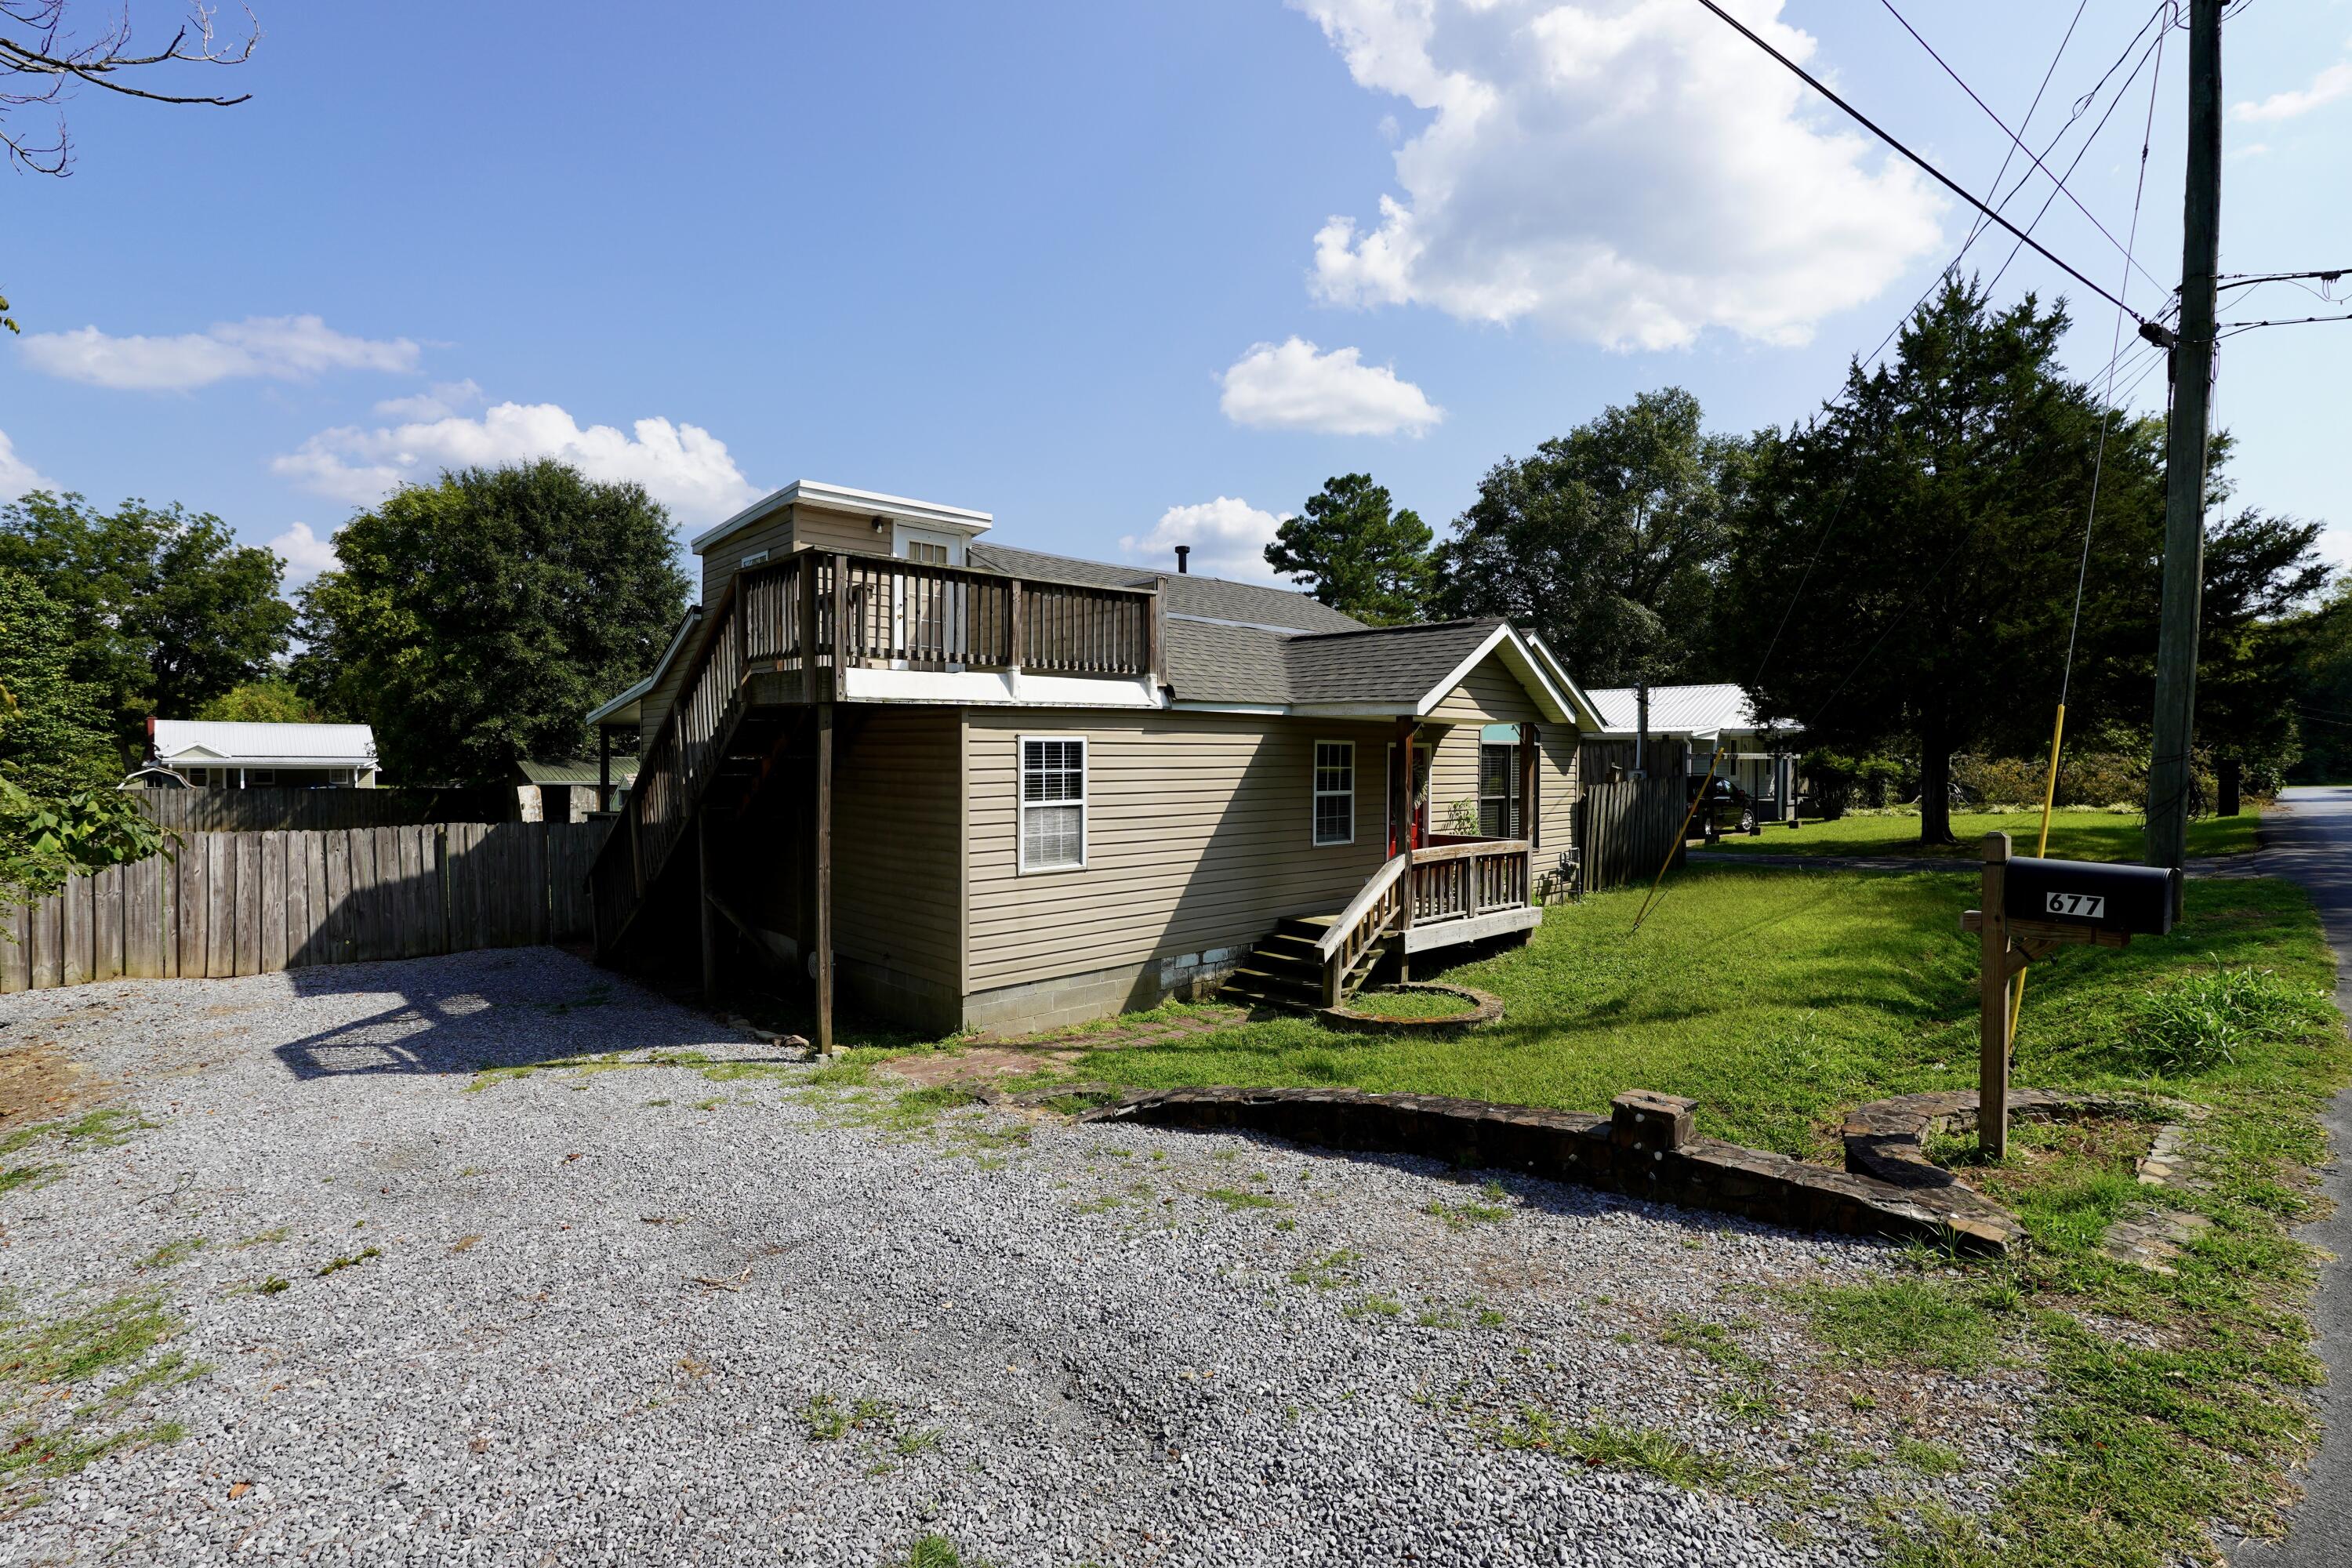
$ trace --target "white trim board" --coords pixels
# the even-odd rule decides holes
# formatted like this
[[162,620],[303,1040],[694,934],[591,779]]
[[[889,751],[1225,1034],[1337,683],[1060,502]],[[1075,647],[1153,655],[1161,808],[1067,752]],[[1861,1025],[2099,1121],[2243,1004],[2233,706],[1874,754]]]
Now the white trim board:
[[763,497],[690,541],[690,550],[700,554],[711,544],[785,506],[800,503],[833,510],[885,514],[894,521],[951,530],[971,536],[989,530],[993,521],[992,513],[801,479]]

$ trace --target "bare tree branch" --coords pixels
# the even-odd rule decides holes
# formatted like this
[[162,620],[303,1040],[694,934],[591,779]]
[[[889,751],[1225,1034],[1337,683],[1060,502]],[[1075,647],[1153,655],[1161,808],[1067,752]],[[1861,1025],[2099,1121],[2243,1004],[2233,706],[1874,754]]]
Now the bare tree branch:
[[71,171],[71,142],[60,113],[53,139],[37,141],[4,123],[8,111],[32,105],[59,103],[70,86],[87,84],[121,96],[164,104],[226,107],[247,101],[250,93],[229,96],[156,89],[123,79],[124,73],[177,65],[236,66],[248,60],[262,37],[257,21],[247,7],[247,28],[241,37],[225,42],[215,31],[215,8],[196,2],[163,47],[139,51],[132,47],[133,30],[127,6],[86,41],[76,41],[67,29],[70,0],[0,0],[0,142],[12,163],[33,172],[63,177]]

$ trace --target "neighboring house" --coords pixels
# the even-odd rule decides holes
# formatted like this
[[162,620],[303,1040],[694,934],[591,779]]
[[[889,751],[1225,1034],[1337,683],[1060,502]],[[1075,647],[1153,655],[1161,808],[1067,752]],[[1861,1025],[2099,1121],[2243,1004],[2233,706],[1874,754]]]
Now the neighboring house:
[[[835,984],[870,1010],[925,1029],[1021,1029],[1082,1020],[1233,984],[1267,1000],[1313,1001],[1360,981],[1378,952],[1412,953],[1531,929],[1571,845],[1578,738],[1601,719],[1540,643],[1496,619],[1375,630],[1295,592],[1027,552],[985,542],[989,514],[800,481],[696,538],[706,609],[689,615],[651,676],[592,715],[600,729],[636,727],[643,763],[592,874],[599,950],[607,959],[700,951],[706,986],[735,952],[804,970],[816,980],[820,1037],[828,1037]],[[1444,832],[1456,800],[1478,813],[1480,834]]]
[[[1706,773],[1712,753],[1719,748],[1729,753],[1717,769],[1717,776],[1730,778],[1756,800],[1759,819],[1792,819],[1797,792],[1797,725],[1759,721],[1744,690],[1734,683],[1650,687],[1647,733],[1652,738],[1687,742],[1684,767],[1694,779]],[[1591,689],[1586,695],[1601,712],[1611,738],[1632,737],[1640,726],[1636,689]]]
[[169,787],[158,774],[165,772],[194,787],[373,787],[377,782],[376,748],[370,727],[364,724],[236,722],[150,719],[149,755],[125,781],[126,787]]
[[634,755],[613,756],[606,749],[595,759],[531,760],[518,763],[514,775],[522,821],[582,822],[593,812],[612,810],[612,802],[627,790],[635,774],[636,760]]

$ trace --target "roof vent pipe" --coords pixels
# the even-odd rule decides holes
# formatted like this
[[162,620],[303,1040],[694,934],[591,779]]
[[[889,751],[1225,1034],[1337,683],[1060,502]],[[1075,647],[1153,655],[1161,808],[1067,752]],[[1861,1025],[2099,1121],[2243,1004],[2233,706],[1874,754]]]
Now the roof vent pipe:
[[1192,546],[1180,544],[1174,547],[1177,563],[1177,571],[1179,574],[1189,574],[1188,560]]

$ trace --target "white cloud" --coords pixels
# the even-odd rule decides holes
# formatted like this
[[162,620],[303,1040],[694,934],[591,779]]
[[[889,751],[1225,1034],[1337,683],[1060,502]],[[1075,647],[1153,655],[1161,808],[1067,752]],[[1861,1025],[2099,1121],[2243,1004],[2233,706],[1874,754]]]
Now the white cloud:
[[2295,118],[2352,93],[2352,63],[2340,62],[2319,70],[2307,88],[2279,92],[2259,101],[2242,101],[2232,107],[2233,118],[2247,122],[2270,122]]
[[1196,574],[1264,583],[1284,582],[1265,562],[1264,552],[1284,518],[1254,507],[1240,499],[1222,496],[1204,503],[1170,507],[1148,535],[1122,537],[1119,546],[1129,558],[1170,573],[1175,570],[1174,546],[1192,545],[1190,567]]
[[5,431],[0,431],[0,501],[5,501],[35,489],[56,489],[60,488],[16,454],[11,439]]
[[1263,428],[1299,429],[1345,435],[1391,435],[1402,430],[1417,435],[1441,421],[1444,414],[1414,384],[1398,379],[1391,367],[1362,365],[1360,350],[1350,347],[1321,353],[1315,344],[1293,336],[1280,345],[1260,342],[1223,374],[1222,411],[1234,423]]
[[434,384],[427,394],[382,400],[373,405],[373,413],[382,417],[404,421],[425,421],[438,419],[480,405],[486,400],[481,388],[470,377],[460,382]]
[[25,337],[20,350],[33,368],[60,378],[113,389],[184,391],[232,378],[305,379],[331,369],[407,373],[417,369],[420,348],[408,339],[370,340],[334,331],[317,315],[303,315],[218,323],[203,332],[158,337],[110,335],[94,327]]
[[338,565],[331,532],[327,539],[318,538],[309,524],[299,521],[268,542],[268,546],[286,562],[288,585],[299,585]]
[[[1791,76],[1689,0],[1291,0],[1318,21],[1360,87],[1407,100],[1430,118],[1393,155],[1401,195],[1383,195],[1376,227],[1336,216],[1317,234],[1313,289],[1328,302],[1354,305],[1425,303],[1463,320],[1506,324],[1525,319],[1612,347],[1674,348],[1714,326],[1771,343],[1803,342],[1822,316],[1871,299],[1938,243],[1941,200],[1913,170],[1841,123]],[[1777,20],[1781,0],[1735,0],[1730,9],[1795,59],[1811,55],[1814,40]]]
[[701,427],[658,417],[635,420],[633,436],[607,425],[583,426],[561,405],[506,403],[490,406],[478,418],[449,416],[372,429],[346,426],[325,430],[272,462],[273,470],[323,496],[355,505],[371,505],[403,482],[429,481],[438,470],[553,458],[571,463],[593,480],[636,480],[687,523],[715,522],[761,494],[743,478],[723,443]]

